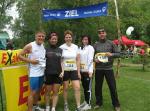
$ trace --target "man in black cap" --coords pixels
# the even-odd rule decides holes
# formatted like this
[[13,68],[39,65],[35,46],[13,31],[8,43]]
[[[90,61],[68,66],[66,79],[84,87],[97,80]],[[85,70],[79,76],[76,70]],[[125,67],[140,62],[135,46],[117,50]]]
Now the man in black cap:
[[96,64],[95,81],[95,88],[96,104],[95,109],[101,107],[103,103],[102,91],[102,87],[104,78],[105,76],[111,94],[112,104],[114,107],[116,111],[120,111],[120,104],[118,98],[116,87],[116,83],[112,66],[113,66],[113,61],[114,57],[118,57],[119,55],[119,51],[115,44],[111,41],[106,38],[107,33],[106,33],[105,29],[101,29],[99,30],[98,31],[99,41],[94,45],[95,51],[95,60]]

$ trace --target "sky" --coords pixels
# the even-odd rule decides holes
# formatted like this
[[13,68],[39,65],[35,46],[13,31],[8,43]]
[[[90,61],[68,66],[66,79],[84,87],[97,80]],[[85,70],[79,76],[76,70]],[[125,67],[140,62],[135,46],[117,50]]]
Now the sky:
[[[17,9],[16,6],[16,4],[14,4],[13,7],[10,8],[7,12],[7,14],[13,17],[13,20],[10,22],[14,23],[14,21],[17,17],[18,19],[18,13],[16,9]],[[9,26],[8,24],[4,30],[5,31],[7,31],[11,40],[13,37],[13,33],[9,27]]]

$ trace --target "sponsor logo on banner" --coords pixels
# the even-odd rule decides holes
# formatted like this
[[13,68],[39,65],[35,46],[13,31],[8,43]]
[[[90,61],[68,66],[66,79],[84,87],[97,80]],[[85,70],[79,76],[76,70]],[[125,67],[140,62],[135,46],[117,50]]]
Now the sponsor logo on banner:
[[12,65],[19,64],[23,64],[24,62],[19,59],[18,56],[18,55],[21,50],[22,49],[18,50],[0,50],[0,67],[11,66]]

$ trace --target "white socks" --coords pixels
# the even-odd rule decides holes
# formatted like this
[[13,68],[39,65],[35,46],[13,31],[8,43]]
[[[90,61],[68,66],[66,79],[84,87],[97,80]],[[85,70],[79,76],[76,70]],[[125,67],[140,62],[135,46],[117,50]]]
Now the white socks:
[[51,111],[55,111],[55,107],[52,107]]

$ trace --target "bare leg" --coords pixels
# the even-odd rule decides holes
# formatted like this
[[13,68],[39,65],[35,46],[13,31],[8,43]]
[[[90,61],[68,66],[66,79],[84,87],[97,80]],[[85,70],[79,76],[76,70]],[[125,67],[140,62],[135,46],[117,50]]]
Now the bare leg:
[[63,93],[64,99],[64,103],[67,103],[68,92],[67,94],[68,89],[69,81],[64,81],[63,84]]
[[52,86],[50,85],[46,85],[45,94],[45,102],[46,106],[49,106],[50,104],[50,93],[52,90]]
[[33,106],[33,102],[35,104],[39,101],[35,101],[37,100],[35,99],[37,94],[37,92],[30,89],[30,91],[31,91],[29,96],[28,97],[28,111],[32,111]]
[[54,84],[53,87],[53,91],[52,104],[52,109],[54,107],[55,108],[57,104],[58,100],[58,94],[60,86],[60,84]]
[[74,80],[73,79],[72,84],[74,91],[76,102],[78,108],[80,105],[80,81],[78,80]]

